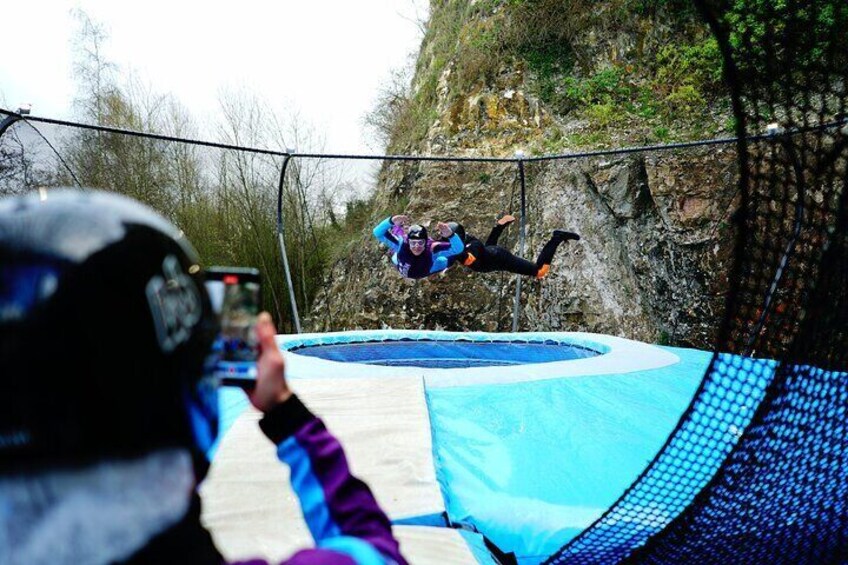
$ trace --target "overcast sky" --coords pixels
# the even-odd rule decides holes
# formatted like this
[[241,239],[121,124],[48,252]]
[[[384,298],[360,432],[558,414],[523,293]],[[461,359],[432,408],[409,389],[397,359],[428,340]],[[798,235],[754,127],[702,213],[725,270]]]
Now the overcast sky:
[[362,116],[371,108],[381,83],[387,80],[390,69],[402,66],[420,45],[421,31],[415,20],[426,18],[426,0],[240,0],[236,2],[216,2],[189,0],[151,0],[133,2],[110,0],[23,0],[6,6],[0,46],[0,103],[13,110],[21,103],[32,103],[34,116],[72,118],[71,105],[74,94],[71,40],[79,28],[70,11],[81,7],[92,20],[103,25],[109,35],[105,58],[117,64],[122,75],[132,71],[155,92],[174,94],[201,123],[218,109],[218,96],[222,89],[247,89],[271,104],[281,116],[297,111],[326,138],[326,152],[373,152],[376,146],[362,125]]

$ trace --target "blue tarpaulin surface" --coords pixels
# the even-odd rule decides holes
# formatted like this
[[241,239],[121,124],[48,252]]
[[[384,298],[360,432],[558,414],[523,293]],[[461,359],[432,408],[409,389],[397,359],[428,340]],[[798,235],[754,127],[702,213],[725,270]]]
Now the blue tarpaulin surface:
[[681,358],[681,363],[658,369],[620,374],[586,376],[508,384],[431,389],[427,391],[437,472],[450,521],[475,527],[504,551],[514,551],[522,563],[537,563],[553,553],[603,513],[646,467],[664,443],[696,391],[712,356],[709,352],[668,347]]
[[221,440],[236,420],[250,404],[245,393],[240,388],[232,387],[221,387],[219,390],[219,430],[218,437],[207,453],[207,457],[212,460],[217,450]]
[[571,360],[596,356],[600,353],[586,347],[549,340],[542,342],[514,341],[490,341],[480,342],[449,340],[397,340],[354,343],[325,344],[307,346],[292,349],[299,355],[311,356],[333,361],[395,366],[438,368],[459,368],[529,364]]
[[[459,528],[479,562],[491,562],[480,535],[484,535],[503,551],[515,552],[521,564],[539,563],[581,532],[614,503],[648,465],[665,442],[693,396],[713,355],[709,352],[664,347],[679,358],[680,362],[655,369],[493,384],[429,387],[425,387],[432,434],[434,462],[450,525]],[[429,360],[469,359],[468,368],[490,360],[515,366],[509,355],[520,364],[562,360],[562,355],[591,356],[591,348],[554,343],[458,342],[453,352],[448,341],[402,340],[380,349],[372,342],[325,348],[322,357],[346,362]],[[249,404],[241,389],[221,389],[221,429],[222,435]],[[301,356],[309,350],[308,346],[295,351]]]

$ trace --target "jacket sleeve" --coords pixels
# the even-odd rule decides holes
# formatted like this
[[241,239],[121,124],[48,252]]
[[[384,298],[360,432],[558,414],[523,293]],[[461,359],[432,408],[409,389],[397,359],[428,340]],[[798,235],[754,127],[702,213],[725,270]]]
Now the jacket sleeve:
[[460,254],[464,251],[465,246],[461,238],[456,234],[452,234],[448,241],[449,241],[450,245],[447,249],[434,250],[433,254],[434,258],[443,257],[448,257]]
[[389,247],[392,251],[397,252],[400,247],[400,241],[390,232],[393,225],[391,222],[391,217],[387,217],[373,229],[373,235],[382,243]]
[[368,486],[351,474],[343,449],[321,420],[314,416],[295,395],[269,411],[260,422],[261,429],[277,446],[278,458],[290,466],[292,486],[299,499],[306,523],[316,543],[316,548],[299,552],[295,557],[304,558],[309,554],[327,559],[321,562],[334,563],[381,564],[406,563],[392,534],[390,521],[378,505]]
[[454,256],[460,254],[465,250],[465,246],[461,238],[457,234],[453,234],[449,239],[450,246],[445,249],[440,249],[445,245],[440,243],[438,248],[433,246],[433,263],[430,272],[432,274],[446,269],[451,264],[449,259]]

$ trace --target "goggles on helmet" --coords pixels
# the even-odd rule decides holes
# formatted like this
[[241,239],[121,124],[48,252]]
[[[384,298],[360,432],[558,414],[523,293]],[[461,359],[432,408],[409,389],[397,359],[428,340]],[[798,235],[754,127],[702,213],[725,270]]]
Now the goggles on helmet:
[[19,263],[11,262],[4,265],[0,272],[0,322],[13,322],[25,318],[28,313],[41,302],[51,296],[57,288],[62,269],[59,265],[43,262],[25,262]]

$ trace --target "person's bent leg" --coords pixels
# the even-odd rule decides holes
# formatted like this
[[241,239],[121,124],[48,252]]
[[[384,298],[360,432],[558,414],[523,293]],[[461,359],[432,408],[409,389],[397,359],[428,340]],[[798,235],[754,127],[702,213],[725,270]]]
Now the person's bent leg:
[[492,229],[485,243],[486,246],[493,246],[497,245],[500,236],[506,227],[515,221],[515,217],[511,215],[507,214],[498,219],[495,225]]
[[550,265],[554,255],[560,243],[567,240],[578,240],[581,238],[576,233],[560,230],[554,230],[553,234],[541,251],[536,262],[537,270],[536,277],[540,279],[547,275],[550,269]]
[[526,276],[536,276],[539,268],[532,262],[514,255],[502,247],[496,246],[488,246],[486,247],[492,268],[489,270],[506,271]]

